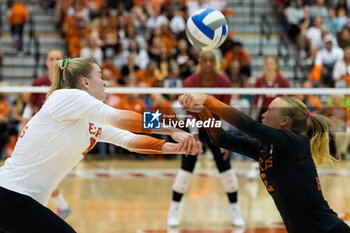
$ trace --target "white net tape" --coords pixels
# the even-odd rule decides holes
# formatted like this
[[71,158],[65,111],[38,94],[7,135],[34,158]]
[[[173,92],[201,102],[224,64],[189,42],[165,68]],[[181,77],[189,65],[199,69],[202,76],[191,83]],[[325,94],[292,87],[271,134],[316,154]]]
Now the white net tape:
[[[106,93],[122,93],[126,94],[130,93],[149,94],[155,93],[166,94],[182,94],[188,92],[194,92],[210,94],[263,94],[270,95],[283,94],[287,95],[302,94],[321,95],[344,94],[350,94],[350,88],[141,88],[119,87],[112,88],[106,88]],[[44,93],[48,91],[50,87],[39,87],[17,86],[0,86],[0,93],[17,93],[21,92],[38,93]]]

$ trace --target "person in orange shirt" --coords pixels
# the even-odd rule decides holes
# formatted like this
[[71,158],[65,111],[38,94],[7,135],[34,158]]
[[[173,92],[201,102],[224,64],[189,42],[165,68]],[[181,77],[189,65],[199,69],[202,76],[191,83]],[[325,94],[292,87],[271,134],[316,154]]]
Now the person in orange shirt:
[[102,69],[100,70],[108,69],[112,72],[116,82],[118,80],[121,79],[121,73],[119,69],[113,64],[113,58],[108,56],[106,56],[100,68]]
[[243,47],[242,43],[238,42],[234,42],[232,43],[232,47],[224,56],[224,57],[221,62],[221,68],[227,71],[229,68],[231,63],[236,60],[238,61],[240,66],[239,71],[240,74],[244,74],[245,76],[250,77],[251,76],[250,61],[250,56],[246,50]]
[[2,157],[3,150],[8,141],[8,130],[9,112],[9,105],[5,97],[5,95],[4,93],[0,93],[0,154]]
[[159,87],[163,78],[162,76],[161,78],[160,72],[155,61],[151,60],[147,66],[145,70],[138,70],[136,73],[136,77],[139,83],[144,83],[146,86],[151,87]]
[[19,53],[23,55],[23,33],[24,25],[27,20],[29,16],[29,13],[25,5],[25,1],[23,0],[15,0],[13,6],[12,4],[10,12],[8,18],[8,19],[10,26],[11,35],[13,38],[14,43],[15,47],[17,47]]
[[[299,94],[295,95],[295,97],[302,101],[308,108],[311,111],[316,111],[319,113],[321,113],[323,109],[322,110],[323,106],[322,102],[319,97],[318,97],[314,95],[310,95]],[[312,87],[310,82],[306,82],[303,84],[303,88],[310,88]]]

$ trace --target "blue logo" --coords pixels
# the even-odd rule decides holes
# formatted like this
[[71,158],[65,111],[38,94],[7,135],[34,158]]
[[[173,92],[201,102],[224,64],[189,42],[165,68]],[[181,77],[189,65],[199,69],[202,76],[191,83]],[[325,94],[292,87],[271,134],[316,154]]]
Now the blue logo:
[[157,129],[161,128],[161,117],[160,119],[161,114],[158,109],[156,112],[143,112],[143,128],[148,129]]

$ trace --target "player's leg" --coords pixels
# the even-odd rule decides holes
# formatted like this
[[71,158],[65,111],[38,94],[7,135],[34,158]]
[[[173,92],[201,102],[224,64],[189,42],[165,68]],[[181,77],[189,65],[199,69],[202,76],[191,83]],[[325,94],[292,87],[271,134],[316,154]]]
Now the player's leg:
[[196,156],[188,156],[182,155],[181,160],[181,169],[178,171],[174,181],[173,187],[173,191],[172,200],[169,209],[167,223],[168,226],[178,226],[179,224],[179,205],[183,195],[187,190],[189,186],[197,158]]
[[206,143],[213,154],[219,173],[219,175],[225,191],[227,194],[229,200],[232,220],[232,225],[241,227],[245,225],[244,220],[241,215],[240,206],[237,200],[238,192],[238,180],[236,176],[235,172],[231,166],[229,158],[224,160],[222,151],[218,147],[211,143],[210,137],[206,134],[200,133],[200,139]]
[[63,219],[64,219],[71,215],[73,212],[71,208],[67,202],[65,200],[63,196],[60,192],[57,186],[56,188],[52,193],[51,197],[52,197],[57,207],[56,214]]
[[62,233],[62,232],[69,233],[76,233],[71,226],[70,226],[53,212],[49,209],[38,202],[29,196],[17,193],[0,187],[0,231],[7,232],[39,232]]

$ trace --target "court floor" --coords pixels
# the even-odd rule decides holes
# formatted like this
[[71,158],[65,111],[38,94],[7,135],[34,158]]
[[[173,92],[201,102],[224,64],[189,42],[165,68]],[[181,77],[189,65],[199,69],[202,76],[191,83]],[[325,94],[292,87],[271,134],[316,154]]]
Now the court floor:
[[[214,163],[208,159],[202,159],[198,161],[190,187],[183,199],[180,213],[181,227],[167,229],[166,222],[168,207],[171,199],[173,179],[180,165],[180,160],[151,160],[117,159],[100,161],[89,158],[82,161],[77,166],[60,185],[62,193],[73,209],[74,213],[66,219],[79,233],[206,233],[279,233],[286,232],[273,202],[259,178],[248,178],[247,175],[251,169],[250,161],[233,161],[232,164],[236,171],[239,178],[239,200],[244,218],[246,222],[246,229],[231,227],[228,201],[218,176]],[[323,192],[331,207],[349,223],[350,215],[350,161],[337,162],[334,166],[324,166],[319,169],[319,173]],[[54,210],[55,206],[51,199],[48,207]]]

